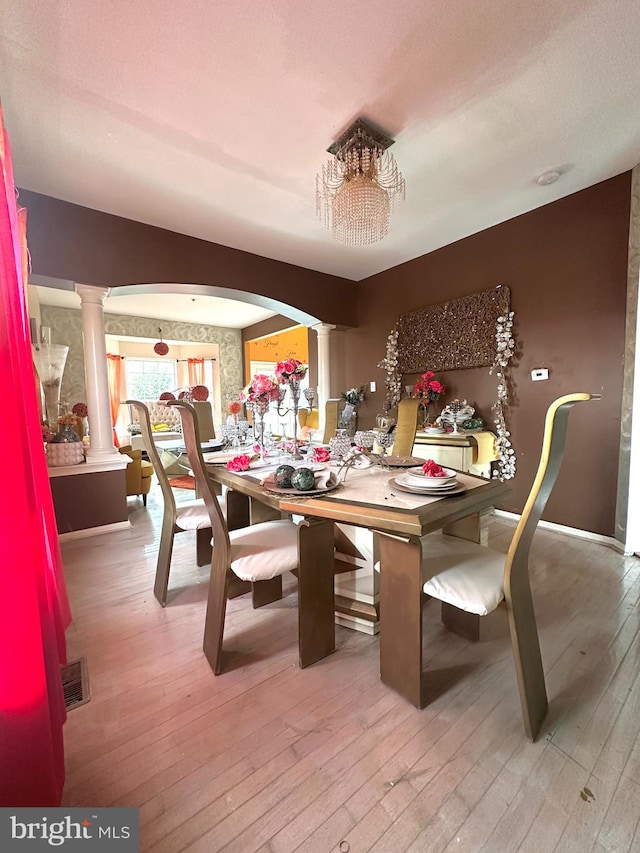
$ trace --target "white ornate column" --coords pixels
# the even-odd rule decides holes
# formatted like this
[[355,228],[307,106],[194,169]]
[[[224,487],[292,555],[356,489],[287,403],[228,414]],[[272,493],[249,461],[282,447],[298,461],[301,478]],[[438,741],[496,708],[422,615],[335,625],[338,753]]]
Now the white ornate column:
[[319,429],[322,434],[325,424],[325,405],[331,394],[330,375],[330,332],[337,327],[331,324],[321,323],[312,327],[316,331],[317,337],[318,369],[318,395]]
[[81,299],[86,389],[90,426],[90,446],[87,450],[87,460],[91,462],[108,462],[122,458],[114,446],[109,395],[103,304],[110,289],[106,288],[76,284],[75,289]]

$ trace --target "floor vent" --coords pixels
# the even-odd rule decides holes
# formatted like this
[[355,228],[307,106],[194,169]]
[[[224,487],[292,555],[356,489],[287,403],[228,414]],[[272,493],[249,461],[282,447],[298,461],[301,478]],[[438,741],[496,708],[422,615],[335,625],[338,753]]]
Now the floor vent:
[[62,680],[65,704],[67,710],[73,709],[88,702],[90,698],[88,672],[86,658],[83,657],[76,660],[72,661],[67,665],[61,667],[61,676]]

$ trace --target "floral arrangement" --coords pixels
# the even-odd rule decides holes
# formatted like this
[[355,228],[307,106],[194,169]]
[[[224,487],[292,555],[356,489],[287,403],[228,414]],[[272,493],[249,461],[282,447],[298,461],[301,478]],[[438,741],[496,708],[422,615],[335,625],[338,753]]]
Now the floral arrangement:
[[64,426],[68,426],[75,427],[78,421],[78,417],[72,413],[67,413],[58,419],[58,424],[60,427]]
[[297,359],[290,358],[276,364],[275,373],[276,378],[280,384],[286,384],[292,382],[298,382],[306,376],[307,368]]
[[328,448],[319,446],[313,449],[311,456],[313,462],[320,463],[328,462],[330,459],[330,451]]
[[445,387],[440,382],[434,378],[435,374],[431,371],[425,371],[413,387],[413,395],[415,398],[426,399],[429,403],[436,402],[445,391]]
[[386,403],[389,410],[396,407],[400,400],[402,392],[401,382],[402,377],[398,367],[398,330],[394,329],[390,333],[387,339],[386,352],[385,358],[376,366],[386,371],[385,385],[387,392],[387,396]]
[[235,472],[240,472],[249,470],[253,457],[245,454],[241,454],[228,461],[226,466],[228,470]]
[[160,394],[159,399],[161,401],[174,400],[176,399],[175,395],[171,392],[169,391],[165,391]]
[[79,403],[74,404],[71,410],[73,414],[82,419],[88,417],[88,408],[86,403],[82,402],[77,402]]
[[237,401],[233,401],[228,404],[227,409],[228,413],[233,416],[234,421],[237,423],[238,417],[242,410],[242,404]]
[[349,404],[355,407],[365,400],[365,391],[364,384],[358,388],[352,388],[346,392],[341,392],[341,399],[345,400]]
[[492,409],[495,415],[494,422],[496,426],[497,437],[496,441],[498,453],[497,468],[493,475],[501,481],[515,477],[516,467],[516,457],[510,441],[510,433],[507,428],[504,410],[509,405],[509,400],[506,370],[514,352],[515,342],[512,335],[514,312],[510,311],[504,315],[498,317],[496,327],[496,354],[494,362],[488,373],[492,374],[494,370],[498,381],[497,392],[497,400]]
[[280,393],[279,385],[272,376],[264,374],[256,374],[248,385],[240,391],[240,399],[244,402],[248,401],[253,402],[260,398],[268,400],[278,400]]

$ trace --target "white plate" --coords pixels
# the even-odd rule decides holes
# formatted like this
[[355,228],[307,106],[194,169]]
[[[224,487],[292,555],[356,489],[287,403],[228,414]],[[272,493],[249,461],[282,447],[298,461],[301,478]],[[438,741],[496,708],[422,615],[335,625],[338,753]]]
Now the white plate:
[[415,480],[436,486],[445,483],[450,483],[456,481],[457,473],[454,469],[442,468],[446,476],[440,477],[432,477],[428,476],[423,473],[422,467],[410,468],[404,472],[405,475]]
[[419,495],[439,497],[448,497],[466,492],[466,486],[461,483],[454,484],[454,487],[447,489],[434,489],[426,487],[423,489],[415,489],[399,483],[396,478],[391,478],[388,482],[391,487],[403,492],[415,495]]
[[448,491],[459,486],[458,480],[454,480],[441,485],[432,485],[425,482],[419,483],[400,474],[395,477],[396,481],[407,489],[418,492],[421,492],[427,489],[434,492],[441,491]]

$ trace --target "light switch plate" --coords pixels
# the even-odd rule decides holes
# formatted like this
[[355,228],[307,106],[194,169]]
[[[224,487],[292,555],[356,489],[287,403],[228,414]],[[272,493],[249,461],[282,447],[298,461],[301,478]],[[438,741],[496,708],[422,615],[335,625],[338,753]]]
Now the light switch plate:
[[377,382],[373,381],[371,382],[370,383],[370,392],[372,393],[376,392],[376,383]]
[[538,381],[547,380],[549,377],[549,370],[546,368],[539,368],[531,370],[531,377],[532,381]]

